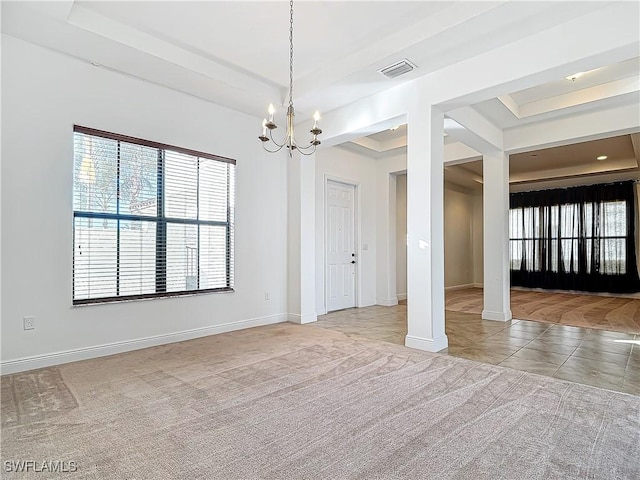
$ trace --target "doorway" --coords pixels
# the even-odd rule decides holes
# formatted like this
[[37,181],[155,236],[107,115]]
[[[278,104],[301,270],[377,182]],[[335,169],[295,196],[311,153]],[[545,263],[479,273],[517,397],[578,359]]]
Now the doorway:
[[357,270],[356,245],[356,206],[355,202],[356,192],[356,186],[327,179],[326,192],[326,242],[326,270],[325,274],[326,282],[326,303],[327,311],[333,311],[356,307],[356,274]]

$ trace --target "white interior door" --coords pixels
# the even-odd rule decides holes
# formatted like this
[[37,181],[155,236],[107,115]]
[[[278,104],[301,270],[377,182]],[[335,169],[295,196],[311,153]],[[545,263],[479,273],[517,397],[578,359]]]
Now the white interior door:
[[333,311],[347,308],[355,307],[356,263],[355,248],[355,186],[335,182],[327,181],[326,208],[327,215],[326,242],[326,283],[327,311]]

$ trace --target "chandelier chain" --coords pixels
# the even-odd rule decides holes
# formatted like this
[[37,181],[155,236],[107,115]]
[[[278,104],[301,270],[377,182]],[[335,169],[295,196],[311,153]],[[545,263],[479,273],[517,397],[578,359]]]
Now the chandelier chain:
[[[294,0],[290,0],[289,53],[289,103],[286,114],[286,130],[283,143],[278,143],[273,137],[273,130],[278,128],[272,119],[275,111],[272,103],[269,107],[269,120],[264,119],[262,125],[263,130],[261,135],[257,138],[262,142],[263,149],[270,153],[276,153],[286,147],[289,151],[290,157],[295,149],[302,155],[311,155],[316,151],[316,147],[322,142],[317,137],[323,132],[318,126],[319,114],[318,110],[313,116],[314,122],[313,127],[309,131],[312,135],[311,141],[306,145],[302,146],[297,144],[294,134],[294,118],[293,93],[294,69],[294,47],[293,42],[294,14],[293,10]],[[276,149],[272,149],[267,147],[267,142],[272,142]]]
[[294,56],[293,47],[293,0],[290,0],[290,27],[289,31],[290,51],[290,78],[289,101],[289,106],[293,106],[293,60]]

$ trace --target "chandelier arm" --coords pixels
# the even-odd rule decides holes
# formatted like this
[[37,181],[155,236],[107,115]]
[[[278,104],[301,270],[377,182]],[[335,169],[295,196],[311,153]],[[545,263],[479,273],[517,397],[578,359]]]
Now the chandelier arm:
[[281,151],[284,146],[285,145],[280,146],[274,150],[269,150],[271,149],[266,148],[265,143],[262,144],[264,150],[268,152],[269,153],[276,153],[280,151]]
[[313,155],[316,151],[315,147],[312,151],[307,152],[306,149],[302,149],[298,148],[298,152],[299,151],[301,155],[308,156]]
[[315,145],[311,144],[309,144],[307,145],[302,147],[297,145],[296,146],[298,149],[303,150],[315,149]]
[[280,144],[273,138],[273,134],[271,129],[269,132],[269,134],[270,140],[279,148],[274,153],[278,151],[284,147],[287,144],[285,140],[282,144]]

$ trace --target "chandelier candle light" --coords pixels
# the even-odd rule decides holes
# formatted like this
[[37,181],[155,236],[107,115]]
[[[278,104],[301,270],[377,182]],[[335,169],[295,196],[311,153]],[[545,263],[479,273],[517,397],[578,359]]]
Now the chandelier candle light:
[[[318,126],[318,120],[321,118],[317,110],[314,115],[314,123],[310,132],[312,136],[310,143],[304,146],[298,145],[294,136],[294,120],[293,91],[293,0],[290,0],[290,20],[289,37],[290,53],[289,76],[290,83],[289,88],[289,103],[286,115],[286,136],[281,144],[274,140],[272,133],[277,127],[273,120],[275,111],[273,104],[270,105],[268,111],[268,120],[264,119],[262,123],[262,134],[258,137],[261,141],[264,149],[270,153],[276,153],[286,146],[290,154],[296,149],[303,155],[310,155],[316,152],[316,148],[321,142],[317,137],[323,132]],[[266,147],[269,141],[273,142],[276,148],[272,150]]]

